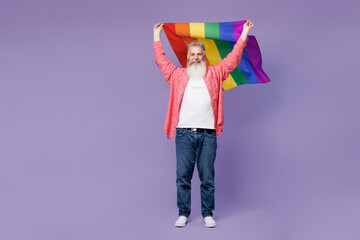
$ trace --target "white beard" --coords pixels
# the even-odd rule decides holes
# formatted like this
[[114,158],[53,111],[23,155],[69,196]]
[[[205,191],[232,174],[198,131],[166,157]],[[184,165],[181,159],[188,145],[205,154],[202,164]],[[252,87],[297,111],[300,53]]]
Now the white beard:
[[186,72],[187,70],[187,75],[191,78],[202,78],[205,76],[206,72],[206,63],[205,58],[204,60],[199,62],[199,64],[194,64],[195,61],[191,62],[188,61],[187,63],[187,67]]

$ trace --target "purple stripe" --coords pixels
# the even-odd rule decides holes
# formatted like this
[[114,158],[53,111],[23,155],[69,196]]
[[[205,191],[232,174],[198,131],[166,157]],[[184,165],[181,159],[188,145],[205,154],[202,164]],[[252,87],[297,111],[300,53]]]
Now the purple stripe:
[[262,69],[262,61],[260,49],[258,45],[257,41],[255,37],[251,35],[248,35],[248,38],[246,50],[248,54],[248,58],[254,70],[256,76],[260,84],[261,83],[265,83],[270,81],[269,77],[268,77]]
[[243,27],[244,23],[248,20],[245,20],[241,21],[235,21],[234,24],[234,31],[235,41],[236,41],[240,38],[242,30],[243,30]]

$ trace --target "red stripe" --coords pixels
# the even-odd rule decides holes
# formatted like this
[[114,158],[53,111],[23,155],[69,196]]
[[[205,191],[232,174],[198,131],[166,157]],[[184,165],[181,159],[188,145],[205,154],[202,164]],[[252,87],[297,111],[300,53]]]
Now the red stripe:
[[170,43],[170,44],[179,60],[181,65],[185,68],[187,65],[187,46],[181,37],[177,36],[176,33],[175,27],[175,23],[165,23],[164,26],[164,30],[167,37]]

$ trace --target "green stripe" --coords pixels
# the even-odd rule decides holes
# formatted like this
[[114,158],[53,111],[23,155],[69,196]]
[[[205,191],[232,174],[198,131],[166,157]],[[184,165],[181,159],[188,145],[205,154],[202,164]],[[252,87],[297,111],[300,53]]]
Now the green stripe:
[[[229,42],[228,41],[214,40],[215,43],[219,51],[219,52],[221,59],[224,59],[232,50],[232,48]],[[230,73],[234,80],[237,86],[238,85],[248,83],[248,81],[239,66],[238,66]]]
[[205,23],[205,38],[210,39],[215,39],[219,40],[220,39],[219,28],[219,23]]
[[230,73],[237,85],[244,84],[248,84],[248,80],[247,79],[242,71],[238,65],[234,70]]

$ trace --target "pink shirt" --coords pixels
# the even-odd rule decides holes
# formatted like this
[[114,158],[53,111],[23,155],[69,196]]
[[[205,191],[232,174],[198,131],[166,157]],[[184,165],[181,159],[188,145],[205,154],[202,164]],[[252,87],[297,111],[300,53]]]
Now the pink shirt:
[[[166,117],[163,131],[167,134],[167,137],[171,140],[173,139],[179,119],[180,107],[181,103],[189,78],[186,72],[186,68],[178,68],[169,60],[165,57],[165,53],[159,40],[153,43],[155,58],[155,62],[159,67],[165,79],[170,85],[170,94]],[[235,67],[239,65],[242,57],[243,49],[246,47],[247,43],[240,38],[234,46],[233,50],[217,65],[210,65],[207,70],[204,80],[210,95],[213,110],[214,114],[216,135],[220,135],[222,132],[222,126],[224,121],[222,104],[223,102],[223,94],[222,81],[226,80],[230,72],[232,72]]]

